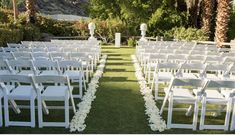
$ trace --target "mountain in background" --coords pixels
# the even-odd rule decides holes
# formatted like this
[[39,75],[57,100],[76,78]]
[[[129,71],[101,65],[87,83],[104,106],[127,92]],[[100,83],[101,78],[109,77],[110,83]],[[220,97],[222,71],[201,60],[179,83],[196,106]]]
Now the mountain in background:
[[[57,14],[66,14],[75,15],[84,16],[88,16],[87,9],[89,2],[89,0],[36,0],[36,6],[37,12],[44,14],[54,15]],[[25,4],[23,0],[22,3],[19,4],[19,10],[21,11],[25,11]],[[20,3],[21,0],[19,0]]]

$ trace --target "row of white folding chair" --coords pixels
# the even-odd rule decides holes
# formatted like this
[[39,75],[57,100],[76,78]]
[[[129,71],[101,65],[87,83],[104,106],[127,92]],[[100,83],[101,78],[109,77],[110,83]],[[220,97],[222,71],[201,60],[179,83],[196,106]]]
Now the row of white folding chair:
[[[3,94],[4,100],[4,118],[6,127],[11,126],[26,126],[35,127],[35,120],[36,122],[35,113],[35,100],[37,100],[38,118],[38,123],[40,128],[45,126],[62,127],[69,128],[69,100],[71,100],[72,107],[75,114],[76,109],[72,94],[73,88],[70,84],[68,76],[55,75],[35,76],[13,75],[0,75],[0,90]],[[13,100],[26,101],[30,102],[30,122],[24,121],[14,121],[10,120],[9,109],[9,101]],[[47,108],[45,101],[64,101],[65,118],[65,122],[43,122],[43,110],[47,114],[49,114],[49,110]],[[17,103],[17,105],[12,107],[18,107]],[[2,107],[0,111],[2,111]]]
[[2,59],[6,59],[10,60],[14,59],[21,60],[73,60],[82,61],[84,69],[86,73],[86,79],[87,83],[89,81],[89,77],[93,72],[96,67],[96,65],[98,61],[99,57],[91,56],[90,54],[84,53],[76,53],[78,52],[72,53],[51,53],[41,52],[31,53],[25,52],[19,53],[21,52],[16,52],[14,53],[0,53],[0,58]]
[[[201,102],[202,107],[201,108],[201,112],[200,125],[199,129],[201,130],[206,129],[219,129],[228,130],[229,128],[229,123],[232,109],[233,99],[235,92],[234,90],[235,86],[235,81],[233,80],[208,80],[202,79],[176,78],[172,78],[171,82],[169,86],[165,91],[165,96],[164,101],[162,105],[160,113],[162,114],[164,108],[167,101],[169,102],[168,109],[167,129],[168,128],[189,128],[195,130],[197,129],[197,123],[199,108],[199,103]],[[206,110],[206,106],[209,104],[223,105],[226,106],[226,113],[224,123],[223,125],[206,125],[205,122]],[[189,104],[193,106],[193,107],[188,110],[194,112],[192,124],[182,124],[172,123],[173,103],[178,104]],[[234,108],[230,128],[230,130],[234,130],[235,124],[235,110]],[[220,110],[216,108],[217,111],[222,111]],[[189,87],[184,87],[187,86]],[[194,90],[189,90],[192,89]]]
[[194,79],[199,78],[204,78],[216,80],[217,79],[234,78],[234,75],[233,75],[235,67],[233,65],[213,64],[192,63],[180,63],[180,64],[169,62],[165,62],[161,63],[157,63],[157,64],[152,74],[148,73],[148,83],[150,84],[150,88],[155,90],[155,100],[162,99],[162,97],[159,97],[159,90],[158,86],[160,82],[169,83],[170,80],[174,77],[190,78]]
[[20,60],[22,61],[16,60],[7,60],[3,61],[0,61],[1,71],[0,69],[0,74],[3,75],[7,74],[8,75],[15,75],[13,74],[21,75],[25,75],[27,76],[31,74],[34,75],[65,75],[69,76],[72,82],[78,82],[79,94],[76,95],[75,94],[76,98],[81,98],[83,94],[83,88],[87,89],[86,88],[85,74],[84,74],[82,62],[71,60],[54,61],[46,60],[33,60],[35,61],[29,60]]
[[143,65],[142,63],[144,70],[144,74],[147,74],[147,72],[151,72],[152,68],[153,69],[157,62],[168,62],[166,61],[178,63],[184,62],[191,63],[207,63],[222,64],[220,63],[227,64],[234,63],[235,61],[235,59],[231,58],[229,58],[225,57],[225,58],[217,56],[209,56],[191,55],[189,56],[181,54],[165,55],[154,54],[146,57],[146,59],[143,59]]

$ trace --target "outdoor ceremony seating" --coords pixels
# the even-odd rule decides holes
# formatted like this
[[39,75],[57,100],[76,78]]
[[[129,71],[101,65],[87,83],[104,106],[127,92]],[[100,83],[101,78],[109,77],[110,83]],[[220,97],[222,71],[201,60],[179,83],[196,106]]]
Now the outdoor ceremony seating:
[[[201,110],[200,126],[199,127],[200,130],[207,129],[217,129],[228,130],[230,124],[230,130],[235,130],[235,111],[234,111],[230,122],[230,116],[235,106],[233,106],[234,102],[234,73],[235,69],[234,62],[235,61],[233,53],[228,48],[224,49],[220,49],[210,45],[203,45],[190,42],[181,42],[169,41],[150,41],[146,42],[140,42],[136,48],[136,56],[142,68],[145,77],[151,90],[154,90],[155,100],[164,99],[161,110],[161,114],[167,101],[169,104],[167,109],[168,113],[167,128],[190,128],[196,131],[198,112],[200,109],[200,104],[202,105]],[[187,116],[193,112],[193,124],[188,125],[182,124],[172,124],[172,119],[173,103],[191,104],[186,113]],[[226,113],[223,125],[205,125],[206,108],[210,103],[221,106],[214,110],[214,115],[221,115],[221,111]],[[163,88],[165,95],[164,97],[159,95],[159,82],[169,83],[168,84],[167,88]],[[187,89],[186,85],[190,86],[190,89]]]
[[[66,76],[56,76],[44,75],[42,76],[35,76],[33,77],[34,87],[37,91],[38,107],[38,123],[40,128],[45,127],[51,126],[56,127],[63,127],[68,128],[69,126],[69,102],[71,101],[73,112],[75,113],[76,110],[75,105],[72,94],[73,88],[74,87],[70,86],[69,78]],[[43,119],[43,114],[42,101],[63,101],[64,103],[65,117],[65,121],[63,122],[45,122]],[[47,82],[47,86],[42,85]],[[48,87],[48,84],[52,84],[50,85]],[[43,89],[41,88],[42,86],[43,88]]]

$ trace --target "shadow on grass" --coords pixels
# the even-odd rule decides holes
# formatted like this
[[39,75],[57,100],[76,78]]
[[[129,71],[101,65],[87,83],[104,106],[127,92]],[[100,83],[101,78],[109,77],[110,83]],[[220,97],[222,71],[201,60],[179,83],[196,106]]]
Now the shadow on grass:
[[128,80],[128,77],[102,77],[101,81],[102,79],[102,82],[138,82],[135,80]]

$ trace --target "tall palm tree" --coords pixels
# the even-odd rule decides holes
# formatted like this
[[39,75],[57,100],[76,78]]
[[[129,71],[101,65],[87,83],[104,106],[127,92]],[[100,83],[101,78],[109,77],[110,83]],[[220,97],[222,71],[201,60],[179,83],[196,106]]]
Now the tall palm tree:
[[26,4],[27,14],[27,23],[35,23],[36,13],[34,2],[34,0],[26,0]]
[[218,0],[217,15],[216,25],[215,38],[216,42],[218,42],[217,46],[220,47],[222,47],[221,42],[223,42],[227,41],[228,24],[229,23],[231,8],[232,4],[232,0]]
[[18,0],[12,0],[13,5],[14,17],[14,22],[16,23],[18,15],[17,1]]
[[211,32],[212,22],[211,24],[213,13],[213,0],[203,0],[203,9],[202,24],[202,28],[205,33],[209,38],[211,34]]

